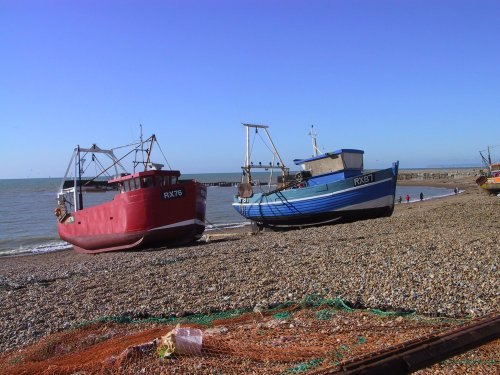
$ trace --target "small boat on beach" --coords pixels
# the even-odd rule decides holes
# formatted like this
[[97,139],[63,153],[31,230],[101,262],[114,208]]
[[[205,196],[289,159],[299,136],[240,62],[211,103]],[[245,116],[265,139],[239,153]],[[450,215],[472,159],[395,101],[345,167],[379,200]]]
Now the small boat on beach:
[[[302,170],[291,176],[288,169],[282,161],[265,125],[243,124],[246,128],[247,148],[242,180],[238,187],[238,192],[232,204],[233,208],[243,216],[254,222],[260,227],[286,227],[322,224],[342,220],[354,220],[387,216],[392,216],[398,170],[398,162],[393,163],[391,168],[371,171],[364,171],[363,160],[364,151],[356,149],[342,149],[332,152],[320,153],[316,143],[316,136],[312,129],[310,134],[313,142],[313,158],[297,159],[293,161]],[[273,160],[269,165],[255,164],[251,161],[250,129],[265,132],[273,153]],[[255,168],[262,168],[269,170],[279,169],[281,173],[276,186],[273,190],[269,182],[269,191],[254,192],[255,185],[250,171]]]
[[487,156],[483,155],[484,150],[479,152],[481,156],[483,164],[483,172],[481,176],[476,179],[476,183],[484,190],[491,194],[500,194],[500,163],[493,163],[491,157],[490,149],[488,146],[487,150]]
[[[72,244],[77,252],[86,253],[95,253],[144,247],[153,247],[171,243],[180,244],[187,243],[200,238],[205,228],[206,188],[200,183],[194,180],[181,180],[179,170],[162,170],[163,165],[151,163],[151,152],[157,138],[153,135],[145,141],[140,140],[131,151],[118,160],[112,149],[104,150],[94,144],[89,148],[75,148],[58,193],[55,214],[58,220],[57,225],[60,238]],[[112,190],[116,193],[111,201],[88,207],[84,206],[83,193],[104,192]],[[133,173],[128,173],[122,165],[123,158],[135,152],[134,169]],[[100,172],[94,178],[82,178],[92,162]],[[112,163],[107,167],[99,160],[99,156]],[[107,181],[101,178],[112,170],[115,175],[108,175]],[[137,155],[146,155],[145,160],[137,161]],[[69,179],[69,172],[74,171],[73,179]],[[144,167],[143,171],[135,171],[138,166]]]

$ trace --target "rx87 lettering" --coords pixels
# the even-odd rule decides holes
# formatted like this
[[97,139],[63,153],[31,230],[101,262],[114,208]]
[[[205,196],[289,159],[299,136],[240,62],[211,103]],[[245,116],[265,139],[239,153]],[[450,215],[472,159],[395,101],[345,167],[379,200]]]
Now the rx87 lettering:
[[354,178],[354,186],[358,186],[374,182],[375,178],[374,179],[374,174],[369,174],[365,175],[357,177]]

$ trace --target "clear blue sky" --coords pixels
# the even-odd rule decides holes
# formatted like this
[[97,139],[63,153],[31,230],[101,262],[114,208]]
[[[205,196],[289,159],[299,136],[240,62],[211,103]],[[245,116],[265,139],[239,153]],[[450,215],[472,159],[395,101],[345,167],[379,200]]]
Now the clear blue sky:
[[[244,159],[244,130],[240,122],[266,123],[285,161],[312,155],[308,130],[313,123],[319,135],[319,143],[326,151],[341,148],[364,148],[366,167],[384,167],[399,158],[402,167],[429,167],[445,165],[480,164],[478,150],[500,142],[500,1],[347,0],[309,1],[46,1],[0,0],[0,178],[62,176],[75,144],[87,146],[96,141],[103,148],[127,143],[138,137],[140,122],[146,134],[156,133],[172,166],[184,173],[239,171]],[[270,157],[254,158],[265,162]]]

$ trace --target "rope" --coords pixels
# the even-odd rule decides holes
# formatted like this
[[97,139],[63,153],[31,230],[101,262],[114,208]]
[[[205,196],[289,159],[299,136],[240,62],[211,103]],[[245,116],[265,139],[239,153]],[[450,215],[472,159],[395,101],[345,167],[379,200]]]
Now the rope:
[[155,140],[156,143],[166,163],[169,169],[172,170],[172,169],[162,150],[162,149],[158,141]]
[[99,177],[116,164],[120,164],[118,163],[134,151],[136,149],[134,149],[130,151],[121,158],[116,161],[115,163],[108,167],[102,172],[101,173],[90,180],[84,185],[86,185],[95,180]]
[[[101,172],[103,172],[105,168],[104,167],[97,157],[94,156],[94,153],[93,155],[93,160],[96,166],[97,165],[99,167]],[[110,178],[111,178],[111,175],[108,173],[105,174]],[[96,173],[97,175],[97,172]]]
[[141,144],[141,143],[142,142],[139,141],[129,144],[121,146],[115,147],[116,148],[111,148],[112,151],[119,149],[128,147],[133,146],[137,146]]
[[[249,155],[249,157],[251,160],[251,157],[253,149],[255,142],[256,137],[254,135],[253,139]],[[248,160],[247,162],[250,163],[250,160]],[[256,133],[258,134],[257,130],[256,128]]]
[[[327,320],[333,316],[334,312],[328,308],[350,312],[360,311],[364,310],[378,316],[389,317],[401,316],[413,319],[432,321],[437,320],[442,323],[464,324],[471,319],[449,318],[435,318],[419,315],[414,310],[404,311],[384,311],[377,309],[352,308],[342,299],[338,297],[333,299],[323,298],[321,295],[313,294],[307,296],[298,302],[288,301],[271,308],[261,311],[271,315],[278,320],[289,319],[293,317],[294,312],[305,309],[312,308],[325,307],[325,309],[316,311],[314,315],[319,320]],[[222,311],[206,314],[192,314],[182,317],[158,317],[152,316],[144,318],[135,318],[131,316],[124,315],[118,316],[105,316],[92,320],[79,323],[75,327],[82,327],[90,324],[111,322],[123,324],[158,323],[166,324],[187,323],[207,325],[211,325],[213,321],[238,317],[252,311],[248,308],[241,308],[227,311]]]
[[257,132],[257,133],[268,150],[274,155],[275,155],[275,153],[268,145],[265,141],[260,134],[260,133]]

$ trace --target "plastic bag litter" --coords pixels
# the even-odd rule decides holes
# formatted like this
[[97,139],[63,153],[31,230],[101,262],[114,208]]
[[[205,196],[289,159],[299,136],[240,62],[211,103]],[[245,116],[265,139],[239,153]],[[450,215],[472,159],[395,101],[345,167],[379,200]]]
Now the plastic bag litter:
[[176,328],[161,337],[157,348],[157,352],[160,357],[169,357],[173,354],[187,355],[185,354],[197,355],[201,354],[203,335],[202,330],[195,328],[180,328],[178,325]]

